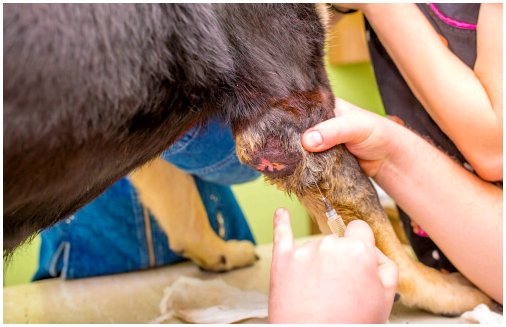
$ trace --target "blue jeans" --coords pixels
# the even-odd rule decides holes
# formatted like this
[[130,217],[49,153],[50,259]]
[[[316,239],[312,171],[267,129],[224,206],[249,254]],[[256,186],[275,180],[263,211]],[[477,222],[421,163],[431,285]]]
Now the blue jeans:
[[[171,264],[186,260],[169,249],[168,238],[151,214],[145,211],[136,191],[126,176],[113,185],[100,196],[74,214],[41,233],[42,239],[38,269],[33,279],[36,280],[60,276],[65,279],[70,279],[126,272]],[[212,227],[217,234],[219,227],[218,216],[223,217],[224,239],[254,240],[248,225],[229,185],[250,181],[258,177],[259,173],[239,163],[235,150],[235,144],[230,129],[215,119],[205,126],[192,128],[162,155],[165,160],[193,175]],[[151,249],[154,254],[154,258],[149,255]]]

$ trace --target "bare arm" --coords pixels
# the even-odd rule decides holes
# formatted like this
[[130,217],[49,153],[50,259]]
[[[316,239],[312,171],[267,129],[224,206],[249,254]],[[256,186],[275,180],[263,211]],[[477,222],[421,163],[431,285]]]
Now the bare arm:
[[502,4],[482,4],[477,29],[477,59],[474,71],[467,66],[444,45],[437,33],[420,11],[414,4],[372,4],[360,6],[413,92],[439,126],[452,140],[480,176],[487,180],[502,180]]
[[452,262],[467,278],[496,300],[502,303],[502,190],[489,183],[485,182],[469,172],[421,138],[407,130],[401,130],[396,138],[398,144],[396,150],[382,166],[375,178],[378,183],[396,202],[415,221],[424,229]]

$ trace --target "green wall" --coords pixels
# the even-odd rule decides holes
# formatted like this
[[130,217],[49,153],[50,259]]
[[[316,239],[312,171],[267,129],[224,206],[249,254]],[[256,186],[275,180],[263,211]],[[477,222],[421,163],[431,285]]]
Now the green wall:
[[334,95],[344,99],[360,107],[364,108],[382,115],[384,114],[384,108],[377,87],[372,66],[368,61],[364,63],[338,66],[334,65],[328,65],[326,66],[329,79]]
[[22,284],[30,282],[32,277],[36,270],[38,263],[38,258],[41,238],[37,236],[30,242],[26,243],[17,249],[11,258],[6,262],[4,258],[3,273],[4,278],[3,283],[4,286]]

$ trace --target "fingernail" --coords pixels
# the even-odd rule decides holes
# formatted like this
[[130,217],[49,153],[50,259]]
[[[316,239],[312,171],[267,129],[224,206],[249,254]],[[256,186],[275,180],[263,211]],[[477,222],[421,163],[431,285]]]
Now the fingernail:
[[280,216],[284,214],[285,210],[284,208],[277,208],[275,212],[276,217],[277,216]]
[[320,146],[323,142],[323,139],[319,131],[311,131],[311,132],[307,134],[305,138],[307,146],[316,147]]

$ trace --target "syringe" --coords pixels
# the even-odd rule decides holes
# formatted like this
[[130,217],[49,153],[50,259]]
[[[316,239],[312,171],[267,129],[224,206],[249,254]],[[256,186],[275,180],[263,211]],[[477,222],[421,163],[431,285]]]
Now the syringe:
[[327,219],[327,223],[329,227],[334,234],[339,237],[343,237],[345,232],[346,226],[342,218],[323,195],[317,183],[312,175],[314,184],[316,185],[322,197],[322,200],[325,206],[325,212]]
[[323,196],[323,200],[326,210],[326,215],[328,219],[327,222],[329,227],[333,233],[339,237],[343,237],[345,232],[346,226],[342,218],[324,197]]

